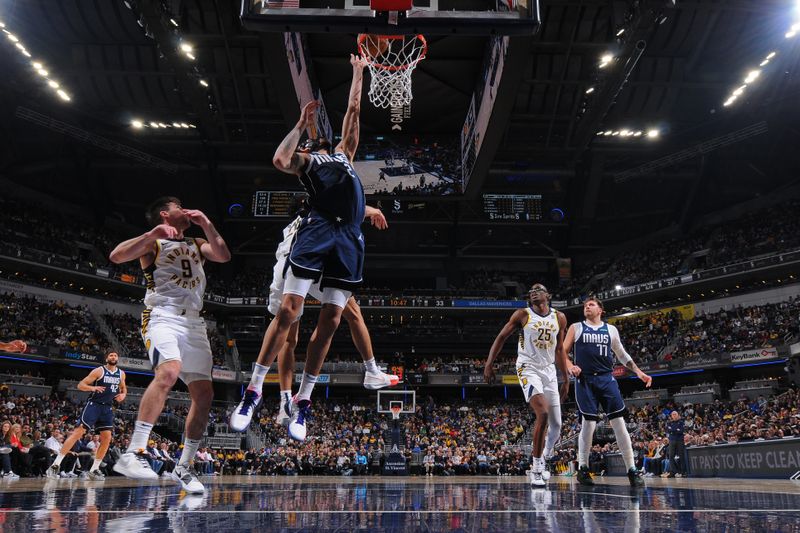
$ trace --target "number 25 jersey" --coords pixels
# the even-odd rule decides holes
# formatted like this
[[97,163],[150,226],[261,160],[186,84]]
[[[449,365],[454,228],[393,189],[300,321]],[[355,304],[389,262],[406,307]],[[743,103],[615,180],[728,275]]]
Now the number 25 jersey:
[[547,315],[541,316],[529,307],[525,309],[528,314],[528,318],[520,333],[518,344],[517,364],[525,364],[540,369],[547,369],[554,365],[558,335],[560,329],[556,310],[551,309]]
[[144,272],[147,290],[144,300],[146,307],[151,308],[165,306],[172,306],[190,310],[200,311],[203,306],[203,297],[206,285],[206,278],[203,267],[203,258],[198,244],[194,238],[187,238],[179,240],[158,239],[156,243],[157,249],[155,261]]

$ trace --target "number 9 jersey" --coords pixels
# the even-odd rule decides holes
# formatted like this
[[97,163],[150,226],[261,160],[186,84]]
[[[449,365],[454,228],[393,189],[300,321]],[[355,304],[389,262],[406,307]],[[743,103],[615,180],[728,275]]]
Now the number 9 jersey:
[[144,301],[147,308],[166,307],[173,307],[196,311],[200,311],[203,306],[203,297],[206,285],[206,278],[203,267],[203,258],[198,243],[192,237],[179,240],[161,239],[156,240],[157,251],[153,264],[144,271],[147,290]]

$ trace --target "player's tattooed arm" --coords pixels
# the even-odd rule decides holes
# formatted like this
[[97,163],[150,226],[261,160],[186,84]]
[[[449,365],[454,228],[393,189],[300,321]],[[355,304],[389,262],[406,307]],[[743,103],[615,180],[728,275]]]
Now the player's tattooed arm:
[[609,329],[611,336],[611,347],[617,358],[623,365],[637,376],[641,381],[645,383],[646,387],[650,387],[652,383],[652,377],[641,371],[627,352],[622,344],[619,333],[616,327],[609,325]]
[[524,327],[528,319],[528,315],[525,309],[517,309],[511,316],[509,320],[500,331],[494,341],[490,349],[489,354],[484,369],[484,378],[487,383],[492,383],[495,378],[495,372],[493,366],[495,361],[499,355],[506,341],[516,330]]
[[645,383],[646,388],[649,388],[652,384],[652,377],[641,371],[632,359],[626,362],[624,366],[638,377],[641,381]]
[[351,161],[354,159],[358,146],[360,134],[360,105],[363,81],[363,70],[366,65],[366,60],[356,55],[351,54],[350,62],[353,67],[353,76],[348,101],[348,107],[343,121],[342,134],[342,139],[334,151],[340,152],[344,152]]
[[315,124],[315,113],[319,105],[319,101],[311,101],[303,107],[300,118],[295,126],[287,135],[277,148],[273,158],[273,163],[279,171],[289,174],[300,175],[308,161],[309,155],[297,152],[297,148],[301,137],[304,131],[310,128],[312,129]]

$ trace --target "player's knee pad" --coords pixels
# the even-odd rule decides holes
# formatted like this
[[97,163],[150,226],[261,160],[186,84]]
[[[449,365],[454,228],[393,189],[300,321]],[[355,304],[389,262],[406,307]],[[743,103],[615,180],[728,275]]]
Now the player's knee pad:
[[328,287],[323,290],[321,302],[323,304],[330,304],[335,305],[340,308],[344,309],[352,293],[342,289],[332,287]]

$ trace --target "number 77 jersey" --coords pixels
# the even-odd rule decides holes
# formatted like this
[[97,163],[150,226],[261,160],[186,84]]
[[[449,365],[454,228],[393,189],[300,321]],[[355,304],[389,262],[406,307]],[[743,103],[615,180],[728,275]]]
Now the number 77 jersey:
[[528,306],[527,310],[528,318],[519,335],[517,363],[539,369],[545,369],[554,365],[559,331],[560,327],[556,310],[551,308],[548,314],[543,316],[538,314]]
[[156,256],[153,264],[144,271],[147,290],[144,301],[145,305],[149,308],[168,306],[197,311],[201,310],[203,306],[203,297],[206,285],[206,278],[203,267],[204,260],[198,243],[192,237],[178,240],[164,239],[158,239],[156,243]]

